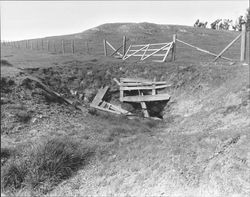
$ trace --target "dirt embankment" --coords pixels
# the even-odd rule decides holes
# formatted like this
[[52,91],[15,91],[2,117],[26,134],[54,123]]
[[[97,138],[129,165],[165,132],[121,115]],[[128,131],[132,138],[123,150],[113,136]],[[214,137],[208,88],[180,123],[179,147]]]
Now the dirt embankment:
[[[144,195],[167,195],[202,196],[238,194],[244,196],[250,193],[248,185],[250,181],[248,176],[249,164],[249,149],[247,145],[249,140],[249,99],[248,68],[240,65],[230,66],[226,64],[201,64],[173,63],[155,65],[151,63],[125,63],[118,60],[110,62],[96,59],[91,61],[66,61],[63,66],[57,66],[49,68],[39,68],[25,69],[28,73],[39,78],[52,89],[66,98],[79,101],[86,109],[86,114],[82,113],[70,106],[58,102],[34,83],[25,79],[25,74],[21,73],[15,77],[1,77],[1,127],[2,141],[5,147],[18,147],[26,143],[30,143],[47,136],[71,136],[81,139],[86,143],[101,147],[91,166],[82,170],[73,178],[65,181],[63,186],[59,185],[50,195],[75,195],[79,194],[98,195],[109,195],[113,194],[130,195],[139,195],[138,191]],[[110,90],[105,99],[119,105],[119,89],[113,78],[119,79],[121,77],[141,77],[149,79],[165,80],[173,86],[162,91],[170,94],[172,99],[167,103],[153,103],[149,104],[151,114],[159,114],[164,119],[159,123],[141,119],[133,120],[128,120],[107,114],[99,116],[88,113],[89,105],[99,87],[106,85],[110,85]],[[140,109],[136,106],[122,106],[140,115]]]

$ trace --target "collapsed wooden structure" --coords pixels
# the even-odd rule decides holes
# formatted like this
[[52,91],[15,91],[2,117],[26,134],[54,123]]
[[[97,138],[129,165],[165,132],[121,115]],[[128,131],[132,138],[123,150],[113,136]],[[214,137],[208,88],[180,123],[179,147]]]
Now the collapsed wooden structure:
[[[129,102],[140,103],[144,114],[144,117],[149,117],[149,114],[147,108],[146,102],[161,101],[170,99],[170,95],[168,94],[158,94],[157,90],[161,89],[172,86],[167,84],[165,81],[157,81],[156,83],[155,79],[152,81],[144,79],[123,78],[122,79],[121,77],[120,82],[116,79],[113,80],[119,85],[120,89],[120,101],[123,102]],[[130,95],[132,90],[134,95]],[[149,95],[148,92],[152,92]]]
[[131,113],[123,109],[118,106],[116,106],[103,100],[104,97],[106,93],[109,88],[107,85],[106,87],[100,88],[97,93],[92,102],[90,105],[92,107],[96,109],[108,112],[117,114],[132,115]]

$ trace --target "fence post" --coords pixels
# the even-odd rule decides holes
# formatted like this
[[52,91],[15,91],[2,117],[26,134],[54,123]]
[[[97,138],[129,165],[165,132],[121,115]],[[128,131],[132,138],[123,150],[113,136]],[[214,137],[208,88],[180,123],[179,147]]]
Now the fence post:
[[53,40],[53,45],[54,51],[56,54],[56,45],[55,40]]
[[126,51],[126,36],[123,36],[123,57],[125,55]]
[[107,56],[107,49],[106,44],[106,40],[104,38],[103,42],[104,46],[104,55]]
[[49,53],[49,39],[47,42],[47,50]]
[[176,42],[177,36],[175,33],[173,36],[173,40],[172,53],[172,61],[175,61],[176,57]]
[[71,44],[72,48],[72,53],[74,54],[75,51],[74,46],[74,39],[73,39]]
[[41,42],[42,47],[41,45],[42,49],[43,50],[44,50],[44,46],[43,39],[42,38]]
[[64,40],[61,41],[62,52],[64,55],[65,51],[64,44]]
[[87,40],[86,44],[87,48],[87,54],[89,54],[89,45]]
[[241,52],[240,61],[245,61],[246,59],[246,42],[247,44],[246,39],[246,24],[244,24],[246,23],[242,24],[241,40]]

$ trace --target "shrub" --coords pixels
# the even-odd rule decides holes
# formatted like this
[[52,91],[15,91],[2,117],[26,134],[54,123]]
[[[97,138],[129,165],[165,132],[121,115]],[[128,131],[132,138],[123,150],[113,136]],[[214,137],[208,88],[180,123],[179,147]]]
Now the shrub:
[[45,193],[52,189],[52,187],[56,185],[62,181],[68,178],[75,172],[86,164],[94,152],[92,148],[85,146],[84,148],[81,143],[77,142],[76,140],[63,138],[54,138],[45,141],[24,151],[24,153],[19,157],[12,159],[12,161],[5,165],[2,171],[2,189],[18,189],[24,186],[28,186],[35,190],[40,190]]

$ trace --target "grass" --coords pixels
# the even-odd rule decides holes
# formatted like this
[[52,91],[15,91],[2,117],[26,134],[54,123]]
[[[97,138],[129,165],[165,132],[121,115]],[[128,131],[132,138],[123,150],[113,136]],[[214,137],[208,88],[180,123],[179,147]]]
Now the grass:
[[37,145],[25,149],[21,155],[17,157],[12,158],[2,167],[1,172],[1,189],[5,191],[16,191],[19,189],[26,187],[32,188],[35,191],[39,191],[45,194],[62,181],[72,176],[76,171],[85,166],[94,152],[92,148],[85,146],[79,142],[73,139],[63,138],[54,138],[52,139],[48,139],[42,142]]

